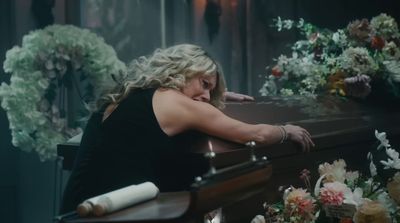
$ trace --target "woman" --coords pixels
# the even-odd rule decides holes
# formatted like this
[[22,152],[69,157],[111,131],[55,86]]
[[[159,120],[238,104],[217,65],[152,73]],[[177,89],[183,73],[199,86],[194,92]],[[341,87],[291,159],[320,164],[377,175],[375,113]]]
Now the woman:
[[[300,144],[305,151],[314,145],[308,132],[303,128],[291,125],[279,126],[264,124],[251,125],[231,118],[225,115],[218,109],[223,107],[225,84],[223,75],[217,64],[212,60],[202,48],[194,45],[185,44],[157,50],[150,57],[142,57],[132,63],[129,77],[134,78],[126,80],[109,94],[101,101],[100,112],[94,114],[89,121],[82,140],[77,160],[65,191],[62,212],[66,212],[75,209],[77,205],[85,199],[133,184],[151,181],[157,185],[161,191],[176,191],[188,188],[194,176],[198,176],[202,172],[192,172],[191,166],[203,164],[190,161],[178,147],[175,140],[179,134],[188,130],[196,130],[211,135],[239,143],[254,141],[261,144],[272,144],[281,142],[287,139]],[[243,99],[243,95],[238,96]]]

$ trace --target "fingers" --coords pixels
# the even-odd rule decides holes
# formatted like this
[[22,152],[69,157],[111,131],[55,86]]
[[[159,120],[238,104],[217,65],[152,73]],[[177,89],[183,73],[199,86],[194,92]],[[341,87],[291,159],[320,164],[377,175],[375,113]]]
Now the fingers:
[[301,127],[292,125],[285,125],[286,129],[289,133],[290,137],[291,140],[297,143],[301,146],[303,152],[309,152],[311,148],[315,146],[314,142],[312,141],[310,133],[305,129]]
[[310,148],[315,146],[315,145],[311,139],[309,135],[305,134],[303,135],[303,139],[305,146],[303,149],[303,152],[308,152],[312,149]]
[[307,135],[307,136],[311,138],[311,136],[309,132],[307,130],[303,129],[302,128],[303,133]]
[[310,147],[314,147],[315,145],[311,138],[311,136],[309,132],[307,130],[303,129],[304,139],[307,143],[308,147],[308,151],[312,148]]
[[255,100],[254,97],[247,95],[240,95],[243,97],[243,101],[254,101]]
[[226,92],[224,93],[225,99],[225,100],[230,101],[254,101],[254,98],[251,96],[243,94],[241,94],[233,92]]
[[301,139],[299,142],[301,146],[303,152],[307,152],[308,150],[308,146],[305,140]]

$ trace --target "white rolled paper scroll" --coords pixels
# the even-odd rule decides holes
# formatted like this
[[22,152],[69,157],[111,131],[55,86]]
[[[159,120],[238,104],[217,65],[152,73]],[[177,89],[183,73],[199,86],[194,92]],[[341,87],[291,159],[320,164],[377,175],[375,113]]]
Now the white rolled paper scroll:
[[[99,216],[119,210],[141,202],[149,200],[154,198],[159,194],[159,190],[152,182],[146,182],[141,184],[128,186],[111,192],[94,197],[85,201],[79,205],[77,211],[79,215],[84,216],[90,214],[87,212],[92,212],[95,216]],[[86,211],[79,211],[80,207]],[[81,213],[85,214],[86,215],[81,215]]]

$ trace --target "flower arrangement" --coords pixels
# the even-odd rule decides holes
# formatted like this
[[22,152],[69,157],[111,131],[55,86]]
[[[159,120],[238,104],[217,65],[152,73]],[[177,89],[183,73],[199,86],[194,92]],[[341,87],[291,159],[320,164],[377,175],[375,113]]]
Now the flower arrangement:
[[[380,133],[376,131],[375,135],[379,142],[378,148],[368,154],[369,167],[370,171],[369,177],[364,176],[357,171],[350,171],[346,169],[346,162],[342,159],[334,161],[333,163],[324,163],[319,166],[318,171],[320,176],[312,190],[310,180],[310,171],[306,170],[302,171],[300,177],[306,185],[306,189],[291,187],[285,190],[283,194],[283,202],[271,205],[263,204],[266,212],[264,216],[259,215],[254,218],[252,223],[263,223],[267,222],[282,223],[286,222],[291,223],[332,222],[333,217],[339,220],[337,222],[373,223],[400,222],[400,162],[399,153],[391,147],[384,132]],[[327,220],[328,216],[331,220]]]
[[382,83],[391,95],[395,97],[400,97],[400,35],[397,23],[393,18],[385,14],[380,14],[369,21],[365,19],[353,21],[345,28],[339,29],[335,32],[327,29],[321,29],[301,19],[299,21],[276,19],[274,25],[278,31],[297,28],[305,38],[293,43],[291,56],[282,55],[278,57],[276,65],[266,69],[271,72],[266,76],[266,80],[259,92],[263,95],[300,95],[313,97],[328,92],[335,95],[365,98],[372,90],[373,84]]
[[85,86],[85,95],[79,95],[86,98],[86,106],[94,101],[104,86],[112,83],[112,74],[116,75],[124,73],[126,69],[125,64],[118,59],[113,48],[105,43],[103,39],[90,31],[69,25],[53,25],[40,30],[34,31],[24,36],[21,47],[15,46],[7,52],[3,67],[5,72],[11,74],[10,84],[3,82],[0,87],[1,106],[7,113],[11,131],[13,145],[27,151],[36,150],[41,160],[53,159],[56,155],[56,145],[65,141],[80,131],[78,126],[68,126],[65,112],[61,107],[65,102],[62,96],[66,94],[66,89],[71,89],[72,87]]

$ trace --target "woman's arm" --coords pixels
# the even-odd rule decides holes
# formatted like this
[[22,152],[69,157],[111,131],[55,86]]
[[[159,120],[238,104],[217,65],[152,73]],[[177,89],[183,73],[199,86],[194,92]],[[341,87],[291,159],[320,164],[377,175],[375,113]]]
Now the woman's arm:
[[304,150],[309,150],[311,146],[314,146],[309,134],[306,130],[298,126],[289,125],[283,126],[283,130],[278,126],[263,124],[251,124],[245,123],[227,116],[211,105],[207,103],[192,100],[179,92],[174,90],[157,90],[153,98],[153,106],[156,117],[162,130],[169,135],[176,135],[186,130],[193,129],[234,142],[243,143],[254,141],[263,144],[273,144],[278,143],[283,139],[286,130],[288,139],[296,142],[300,144]]

